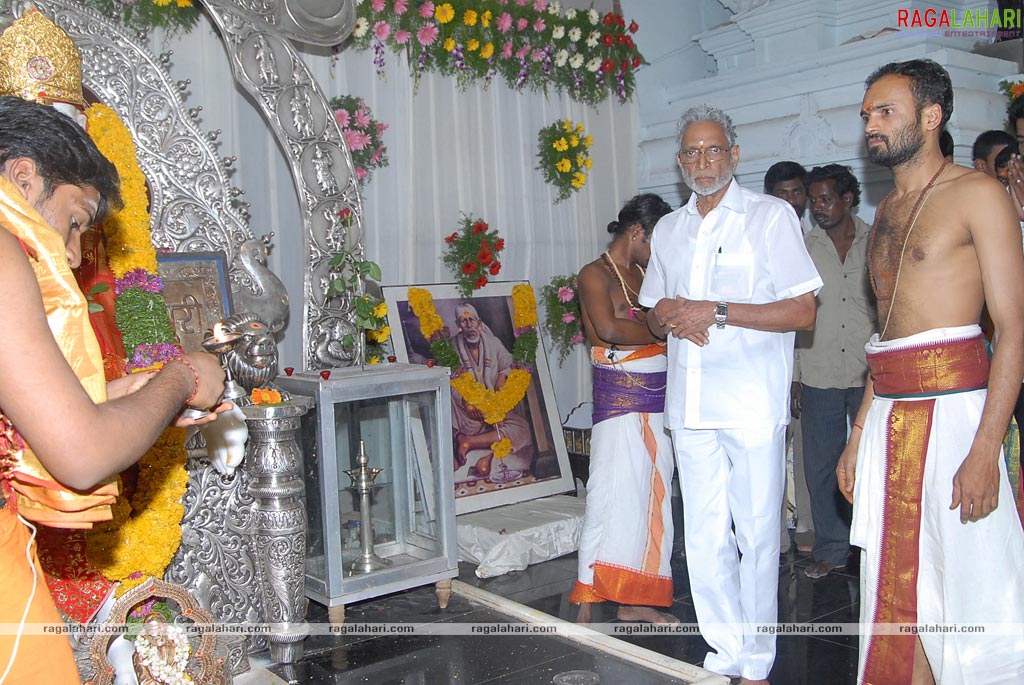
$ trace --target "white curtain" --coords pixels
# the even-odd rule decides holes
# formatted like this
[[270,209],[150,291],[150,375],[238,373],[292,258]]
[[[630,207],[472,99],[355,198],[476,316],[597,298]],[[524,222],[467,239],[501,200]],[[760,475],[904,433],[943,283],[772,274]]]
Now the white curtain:
[[[501,280],[529,280],[538,291],[554,275],[573,273],[600,254],[609,239],[605,229],[623,203],[636,193],[637,106],[606,103],[595,109],[573,102],[565,95],[514,92],[501,82],[460,92],[454,80],[427,73],[416,88],[404,58],[387,53],[386,79],[377,78],[372,52],[343,51],[333,59],[328,50],[310,47],[303,55],[326,95],[351,94],[364,98],[376,119],[390,125],[384,137],[391,165],[377,172],[364,191],[366,257],[381,264],[384,285],[451,282],[451,278],[440,260],[445,244],[442,238],[456,229],[460,212],[474,213],[500,231],[506,242]],[[283,279],[293,298],[291,320],[282,343],[282,366],[301,366],[301,303],[304,257],[297,199],[285,159],[257,110],[234,85],[223,47],[206,17],[188,36],[156,36],[154,52],[172,49],[171,72],[176,79],[191,79],[186,106],[202,105],[201,121],[207,129],[222,129],[220,156],[238,156],[233,182],[245,190],[256,235],[275,231],[270,267]],[[587,185],[568,200],[553,205],[554,193],[536,169],[537,131],[564,116],[583,123],[594,142],[591,152],[594,162]],[[556,355],[548,354],[561,417],[590,396],[589,364],[580,348],[559,368]]]

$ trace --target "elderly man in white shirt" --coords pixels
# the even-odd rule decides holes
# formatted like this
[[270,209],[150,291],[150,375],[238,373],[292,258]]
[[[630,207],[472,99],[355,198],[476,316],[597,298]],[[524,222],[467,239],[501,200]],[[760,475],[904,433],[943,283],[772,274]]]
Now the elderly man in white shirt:
[[811,329],[815,321],[815,294],[823,284],[806,250],[800,225],[790,205],[779,199],[741,189],[733,177],[740,156],[731,119],[722,111],[702,104],[685,112],[680,119],[678,160],[684,181],[694,192],[687,204],[658,221],[651,240],[652,255],[639,298],[642,305],[654,308],[647,321],[655,335],[668,336],[669,363],[665,423],[672,432],[683,498],[686,556],[695,609],[703,637],[713,649],[703,666],[717,673],[741,677],[743,683],[765,682],[775,658],[775,636],[750,630],[750,624],[774,624],[777,620],[779,532],[784,476],[784,436],[789,417],[789,397],[795,331]]

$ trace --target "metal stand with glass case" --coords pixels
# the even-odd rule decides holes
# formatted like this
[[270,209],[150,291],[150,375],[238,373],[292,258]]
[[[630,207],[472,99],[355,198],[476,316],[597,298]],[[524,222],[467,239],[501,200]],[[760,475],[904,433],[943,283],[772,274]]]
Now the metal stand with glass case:
[[328,607],[331,622],[342,623],[346,604],[434,582],[441,608],[447,606],[451,583],[457,572],[449,377],[447,370],[404,363],[297,373],[277,379],[278,385],[292,393],[311,397],[316,407],[303,417],[300,440],[305,458],[305,483],[307,520],[305,586],[306,596]]

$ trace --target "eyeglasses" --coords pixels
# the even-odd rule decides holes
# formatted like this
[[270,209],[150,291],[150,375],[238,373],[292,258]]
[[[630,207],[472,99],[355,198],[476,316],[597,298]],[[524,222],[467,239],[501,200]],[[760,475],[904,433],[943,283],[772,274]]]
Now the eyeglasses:
[[706,148],[688,148],[681,150],[679,156],[682,163],[687,165],[696,164],[703,155],[711,162],[715,162],[720,161],[726,157],[732,146],[720,146],[714,145]]

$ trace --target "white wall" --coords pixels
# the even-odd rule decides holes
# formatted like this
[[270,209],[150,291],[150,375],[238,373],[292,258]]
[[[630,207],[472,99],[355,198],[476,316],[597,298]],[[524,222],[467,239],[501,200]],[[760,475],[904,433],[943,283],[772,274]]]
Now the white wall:
[[778,160],[795,160],[808,168],[829,163],[849,164],[866,189],[858,213],[870,223],[877,204],[892,186],[889,172],[866,162],[859,111],[865,77],[883,63],[920,57],[933,58],[950,71],[955,91],[955,106],[949,129],[957,144],[956,161],[970,165],[970,146],[980,131],[1002,127],[1007,102],[998,92],[998,82],[1017,71],[1015,64],[970,53],[978,39],[891,32],[867,39],[862,36],[896,26],[899,9],[954,8],[962,14],[966,8],[996,8],[995,0],[930,2],[895,0],[774,0],[744,13],[732,14],[717,0],[678,3],[671,0],[626,0],[625,6],[643,24],[660,26],[640,44],[646,55],[655,55],[655,67],[638,76],[640,99],[640,188],[659,192],[675,204],[687,196],[674,163],[676,119],[688,107],[704,101],[726,110],[737,125],[741,156],[737,176],[742,186],[761,191],[765,170]]

